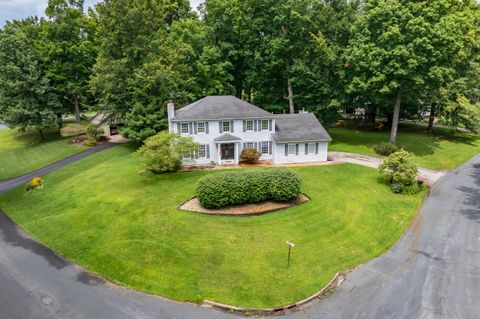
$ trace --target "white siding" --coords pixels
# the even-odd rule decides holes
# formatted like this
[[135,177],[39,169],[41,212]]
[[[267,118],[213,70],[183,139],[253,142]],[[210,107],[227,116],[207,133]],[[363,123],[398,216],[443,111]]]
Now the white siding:
[[[185,136],[191,136],[198,144],[208,144],[210,149],[210,159],[197,159],[195,164],[202,165],[209,164],[212,162],[219,163],[219,144],[215,143],[214,139],[226,133],[227,132],[220,132],[220,121],[208,121],[208,134],[195,134],[194,125],[195,122],[187,122],[191,123],[193,134],[181,134]],[[261,130],[250,132],[245,132],[243,127],[245,121],[241,120],[232,120],[233,124],[233,130],[229,134],[239,137],[242,141],[236,142],[236,156],[237,160],[245,142],[252,142],[259,143],[263,141],[271,142],[271,135],[275,130],[275,120],[271,118],[272,124],[271,131],[261,131]],[[259,160],[273,160],[273,154],[264,154]],[[174,122],[172,126],[172,132],[179,132],[178,127],[178,122]],[[272,143],[272,153],[275,151]],[[258,148],[260,151],[260,146],[258,143]],[[189,164],[186,161],[185,164]]]
[[328,142],[318,142],[318,154],[305,154],[305,143],[290,143],[293,144],[298,144],[298,155],[285,155],[285,144],[274,144],[275,156],[275,164],[301,163],[310,163],[327,161],[328,146]]

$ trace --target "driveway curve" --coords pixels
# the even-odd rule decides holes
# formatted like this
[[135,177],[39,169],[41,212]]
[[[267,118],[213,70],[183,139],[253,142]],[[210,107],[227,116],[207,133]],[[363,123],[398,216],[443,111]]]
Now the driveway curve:
[[[389,252],[357,268],[348,274],[345,281],[332,296],[288,317],[301,319],[314,318],[477,318],[480,311],[480,212],[480,155],[459,168],[450,172],[435,185],[412,226]],[[110,284],[67,261],[31,238],[21,230],[4,214],[0,212],[0,318],[18,319],[85,318],[132,319],[235,318],[235,316],[124,289]]]

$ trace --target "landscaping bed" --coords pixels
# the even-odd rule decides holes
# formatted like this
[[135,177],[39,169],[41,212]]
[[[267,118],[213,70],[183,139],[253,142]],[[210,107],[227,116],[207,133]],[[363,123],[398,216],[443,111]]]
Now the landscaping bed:
[[[312,200],[278,213],[246,218],[223,218],[211,215],[186,213],[177,209],[178,205],[193,197],[198,179],[210,174],[222,173],[218,169],[165,175],[139,174],[141,166],[138,156],[129,145],[122,145],[96,154],[45,176],[44,189],[28,193],[20,187],[0,197],[0,208],[35,238],[67,258],[117,284],[177,300],[201,304],[205,299],[241,307],[271,307],[297,302],[315,293],[327,284],[336,273],[344,271],[382,254],[396,242],[411,223],[421,203],[424,194],[409,196],[393,194],[388,186],[380,182],[376,171],[370,168],[347,164],[292,168],[302,178],[302,192]],[[290,266],[287,270],[287,241],[294,241]]]
[[286,202],[265,201],[258,203],[252,203],[237,205],[232,205],[221,208],[213,209],[208,209],[202,206],[196,197],[191,199],[180,206],[179,209],[186,211],[214,215],[241,216],[256,216],[278,211],[282,210],[302,204],[310,200],[307,196],[302,194],[296,199]]

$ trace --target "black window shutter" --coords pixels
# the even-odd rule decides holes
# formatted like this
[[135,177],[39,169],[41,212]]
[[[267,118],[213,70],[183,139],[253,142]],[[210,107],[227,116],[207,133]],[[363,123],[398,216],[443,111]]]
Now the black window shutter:
[[205,122],[205,124],[206,134],[209,134],[209,122]]
[[231,121],[230,124],[230,132],[233,133],[234,133],[234,121]]
[[180,135],[181,131],[181,124],[179,123],[177,123],[177,133],[179,133]]
[[257,132],[258,130],[258,120],[254,120],[254,131]]
[[222,121],[219,121],[219,132],[222,133],[223,133],[223,130]]
[[210,159],[210,145],[207,144],[206,147],[206,158],[209,159]]
[[193,124],[191,121],[189,124],[189,134],[193,134]]
[[272,143],[273,142],[269,141],[269,154],[272,155]]
[[299,144],[296,144],[296,155],[299,155]]
[[285,156],[288,156],[288,144],[285,144]]
[[269,131],[272,131],[272,122],[273,122],[270,118],[269,123]]
[[305,155],[308,155],[308,145],[306,142],[305,147]]
[[197,134],[197,122],[194,122],[194,134]]
[[246,132],[246,122],[244,119],[243,124],[243,132]]
[[319,143],[316,143],[316,151],[315,151],[317,155],[319,152]]

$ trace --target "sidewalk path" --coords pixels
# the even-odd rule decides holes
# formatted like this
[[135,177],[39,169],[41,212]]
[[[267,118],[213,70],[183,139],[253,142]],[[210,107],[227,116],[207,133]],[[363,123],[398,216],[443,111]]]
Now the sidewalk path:
[[[342,152],[329,152],[328,158],[333,161],[351,163],[369,167],[377,169],[382,163],[383,159],[378,157]],[[446,174],[446,171],[437,171],[429,169],[423,168],[418,168],[419,173],[418,180],[424,181],[427,185],[431,186],[434,184],[442,177]]]

